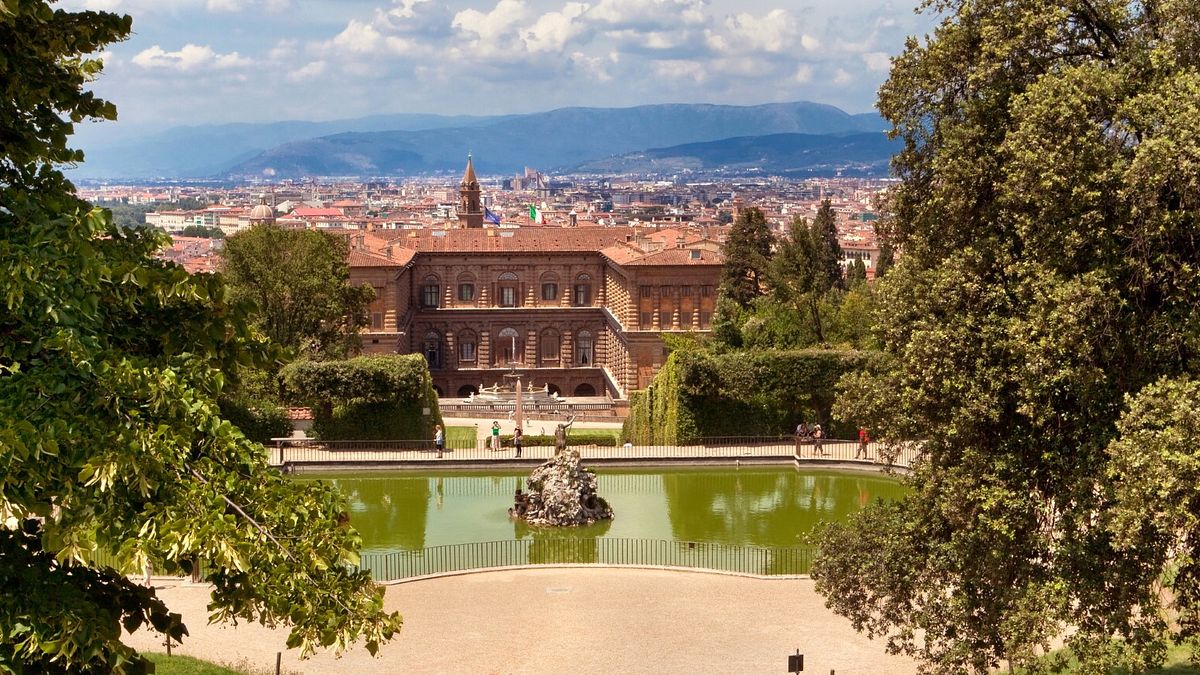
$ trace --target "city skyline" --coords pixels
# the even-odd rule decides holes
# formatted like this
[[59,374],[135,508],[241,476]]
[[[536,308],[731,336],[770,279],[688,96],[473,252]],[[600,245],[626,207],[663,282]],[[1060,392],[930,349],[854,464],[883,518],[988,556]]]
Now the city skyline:
[[555,0],[481,0],[473,2],[434,0],[363,0],[301,3],[294,0],[181,0],[161,6],[147,0],[67,0],[60,7],[124,12],[134,16],[133,35],[104,52],[105,69],[92,88],[117,105],[120,122],[79,127],[84,136],[115,136],[180,125],[339,119],[386,113],[493,114],[533,112],[573,106],[620,107],[658,103],[706,103],[742,105],[799,100],[833,104],[850,112],[869,112],[894,55],[902,49],[905,36],[929,32],[934,18],[914,13],[912,4],[858,0],[790,8],[775,0],[734,3],[729,0],[596,0],[590,3]]

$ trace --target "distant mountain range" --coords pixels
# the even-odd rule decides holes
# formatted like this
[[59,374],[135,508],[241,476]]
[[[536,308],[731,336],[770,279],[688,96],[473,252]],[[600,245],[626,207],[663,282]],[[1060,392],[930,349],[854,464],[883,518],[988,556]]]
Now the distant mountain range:
[[740,137],[700,143],[692,143],[663,148],[656,148],[583,163],[574,168],[579,173],[670,173],[689,171],[744,173],[752,170],[779,175],[881,175],[889,173],[891,156],[899,147],[899,141],[890,141],[884,133],[876,132],[855,134],[779,134]]
[[567,108],[533,114],[490,116],[391,115],[338,121],[213,125],[170,129],[148,137],[85,147],[87,161],[71,174],[81,178],[159,178],[250,177],[295,178],[307,176],[398,176],[460,171],[468,153],[474,154],[476,169],[482,174],[514,173],[529,165],[543,170],[636,171],[650,161],[689,168],[731,167],[830,171],[855,166],[884,168],[892,151],[881,133],[888,125],[875,113],[852,115],[832,106],[805,101],[749,106],[694,104],[651,105],[617,109]]

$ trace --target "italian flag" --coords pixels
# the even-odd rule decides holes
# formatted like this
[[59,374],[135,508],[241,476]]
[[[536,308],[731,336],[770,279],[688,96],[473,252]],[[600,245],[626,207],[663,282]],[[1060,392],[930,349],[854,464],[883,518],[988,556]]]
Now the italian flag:
[[529,216],[532,221],[539,224],[544,224],[544,219],[542,215],[535,205],[530,204],[529,209]]

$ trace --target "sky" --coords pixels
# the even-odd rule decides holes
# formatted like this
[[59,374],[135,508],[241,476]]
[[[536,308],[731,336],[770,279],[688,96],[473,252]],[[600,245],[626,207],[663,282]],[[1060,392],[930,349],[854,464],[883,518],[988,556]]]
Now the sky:
[[496,114],[544,111],[565,106],[620,107],[656,103],[710,103],[743,105],[802,100],[833,104],[851,113],[871,110],[892,56],[900,52],[907,35],[925,35],[934,19],[914,13],[915,0],[821,0],[804,4],[782,0],[158,0],[63,0],[58,7],[121,12],[133,15],[133,35],[103,52],[105,67],[93,90],[118,105],[119,128],[127,131],[208,123],[343,119],[383,113]]

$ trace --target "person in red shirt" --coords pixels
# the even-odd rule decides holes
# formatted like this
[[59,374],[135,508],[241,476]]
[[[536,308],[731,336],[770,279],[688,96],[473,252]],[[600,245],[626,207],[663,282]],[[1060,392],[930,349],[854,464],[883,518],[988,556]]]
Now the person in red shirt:
[[860,427],[858,434],[859,446],[854,459],[869,459],[868,450],[868,445],[870,441],[868,432],[864,427]]

